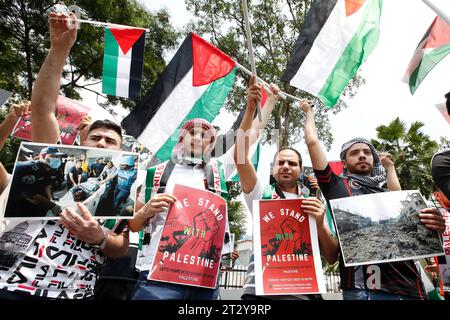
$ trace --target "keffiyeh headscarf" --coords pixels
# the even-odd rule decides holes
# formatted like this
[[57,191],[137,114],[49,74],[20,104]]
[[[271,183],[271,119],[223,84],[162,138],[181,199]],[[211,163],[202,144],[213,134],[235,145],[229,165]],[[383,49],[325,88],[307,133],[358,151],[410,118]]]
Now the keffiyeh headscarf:
[[[199,118],[194,118],[184,123],[182,127],[180,128],[178,142],[173,149],[173,159],[176,163],[189,164],[205,164],[209,162],[212,150],[213,150],[216,142],[217,133],[213,126],[207,121],[203,119]],[[206,134],[210,135],[210,142],[208,146],[204,152],[202,158],[194,158],[184,150],[184,144],[183,142],[186,135],[190,134],[191,129],[198,130],[204,129]]]
[[373,167],[372,171],[369,176],[365,176],[357,174],[350,174],[346,172],[345,175],[359,182],[364,185],[372,187],[379,187],[385,183],[387,175],[385,169],[382,164],[378,153],[375,148],[367,139],[361,138],[355,138],[347,142],[342,145],[341,150],[340,156],[341,160],[345,160],[346,153],[354,144],[361,143],[368,145],[372,153],[373,159]]

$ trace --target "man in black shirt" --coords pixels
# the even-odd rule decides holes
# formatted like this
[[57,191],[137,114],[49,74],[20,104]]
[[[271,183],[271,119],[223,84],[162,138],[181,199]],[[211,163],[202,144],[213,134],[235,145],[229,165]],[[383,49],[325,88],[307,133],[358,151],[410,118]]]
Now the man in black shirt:
[[67,187],[69,191],[72,187],[79,185],[81,181],[82,170],[81,168],[82,162],[81,160],[77,160],[75,166],[70,169],[67,175]]
[[[302,101],[301,106],[306,115],[305,132],[305,137],[314,170],[321,189],[327,201],[334,199],[388,191],[401,190],[393,163],[387,154],[381,157],[370,142],[362,138],[353,139],[343,145],[340,156],[343,163],[344,171],[344,177],[337,176],[331,169],[324,153],[320,146],[314,122],[313,110],[307,101]],[[345,267],[341,256],[339,266],[344,300],[391,300],[422,299],[426,298],[419,271],[417,270],[413,261],[407,261],[350,267]],[[444,220],[438,210],[434,208],[425,208],[419,213],[420,220],[427,228],[442,232],[445,228]],[[380,188],[387,181],[387,189]]]

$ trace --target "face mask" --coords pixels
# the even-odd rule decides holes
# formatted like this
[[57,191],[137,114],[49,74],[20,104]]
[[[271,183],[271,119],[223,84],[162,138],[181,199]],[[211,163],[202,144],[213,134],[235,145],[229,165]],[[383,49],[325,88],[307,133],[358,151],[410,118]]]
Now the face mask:
[[61,164],[61,159],[57,158],[50,158],[48,163],[51,168],[55,169],[59,168],[59,167]]

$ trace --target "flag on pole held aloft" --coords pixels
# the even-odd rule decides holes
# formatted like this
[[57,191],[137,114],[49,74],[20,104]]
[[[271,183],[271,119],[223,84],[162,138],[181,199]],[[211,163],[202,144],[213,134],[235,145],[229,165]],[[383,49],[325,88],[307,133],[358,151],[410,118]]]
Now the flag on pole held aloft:
[[104,49],[103,72],[102,92],[106,94],[132,99],[140,99],[142,73],[143,67],[145,40],[145,29],[117,27],[107,27],[104,36],[105,42]]
[[308,12],[298,38],[293,48],[290,61],[283,75],[282,79],[295,87],[305,91],[319,98],[326,106],[331,107],[335,105],[350,79],[354,77],[359,67],[377,45],[379,36],[379,27],[382,5],[382,0],[317,0],[312,5]]
[[194,118],[202,118],[210,122],[216,118],[235,82],[236,62],[217,48],[193,33],[190,33],[186,38],[173,58],[137,107],[122,121],[122,125],[126,132],[134,137],[149,149],[159,160],[164,161],[170,159],[173,148],[178,141],[179,128],[187,121]]
[[414,94],[420,84],[430,71],[446,56],[450,53],[450,25],[446,23],[443,19],[437,16],[425,34],[420,41],[416,49],[403,78],[403,81],[409,84],[411,94]]

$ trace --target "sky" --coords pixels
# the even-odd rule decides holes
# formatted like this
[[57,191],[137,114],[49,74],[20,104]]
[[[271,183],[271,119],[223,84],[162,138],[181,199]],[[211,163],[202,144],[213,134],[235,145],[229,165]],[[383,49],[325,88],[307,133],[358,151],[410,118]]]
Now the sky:
[[[331,130],[334,137],[334,142],[330,151],[326,153],[329,160],[338,159],[341,145],[345,142],[355,137],[376,138],[376,127],[382,124],[386,125],[398,117],[408,125],[416,121],[424,122],[423,132],[438,141],[441,136],[450,138],[450,130],[449,125],[434,105],[445,102],[444,94],[450,91],[450,82],[446,77],[450,69],[450,55],[445,58],[432,70],[421,84],[413,96],[410,94],[408,85],[401,80],[417,45],[437,15],[421,0],[384,0],[380,25],[380,38],[377,46],[360,69],[360,73],[365,79],[366,83],[360,87],[357,94],[354,98],[347,100],[348,108],[335,115],[330,115]],[[191,19],[191,15],[187,11],[183,0],[172,0],[168,1],[158,0],[139,0],[153,11],[166,8],[171,15],[171,22],[179,29]],[[436,5],[450,16],[450,0],[432,0]],[[302,155],[307,155],[307,150],[303,142],[295,145]],[[219,121],[226,122],[230,121],[230,116],[221,114]],[[311,165],[310,160],[308,156],[304,156],[304,165]],[[275,147],[265,147],[270,154],[275,153]],[[280,82],[280,79],[263,79],[269,82]],[[248,65],[247,61],[238,61],[244,65]],[[247,231],[251,233],[249,220]]]

